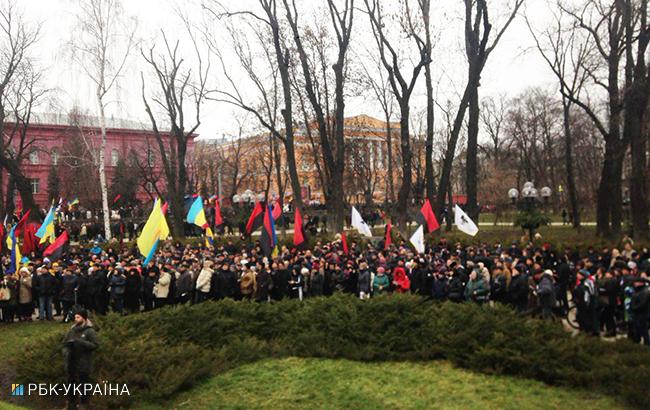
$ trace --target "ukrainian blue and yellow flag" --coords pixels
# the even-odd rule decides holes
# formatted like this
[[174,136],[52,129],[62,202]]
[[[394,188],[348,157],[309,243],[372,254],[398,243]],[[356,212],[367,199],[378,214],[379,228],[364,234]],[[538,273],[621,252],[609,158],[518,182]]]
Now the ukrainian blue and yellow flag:
[[159,241],[166,239],[169,235],[169,229],[164,215],[162,211],[159,199],[156,199],[151,213],[140,235],[137,240],[137,245],[140,252],[145,257],[144,266],[145,266],[150,262],[154,255],[158,246]]
[[15,235],[15,231],[16,225],[14,225],[11,230],[7,237],[6,241],[8,248],[11,252],[11,256],[10,263],[5,272],[7,274],[12,274],[16,272],[20,269],[20,264],[22,257],[20,250],[20,247],[16,239]]
[[79,204],[79,200],[76,196],[72,201],[70,201],[67,203],[68,207],[71,207],[75,205]]
[[190,208],[187,215],[186,219],[188,223],[194,224],[204,229],[208,227],[208,225],[203,207],[203,202],[201,196],[197,196]]
[[206,240],[205,242],[205,246],[208,247],[213,247],[214,245],[214,235],[210,227],[207,227],[205,233]]
[[35,235],[36,237],[40,238],[39,244],[42,244],[48,240],[51,244],[55,239],[56,238],[54,226],[54,219],[55,211],[54,207],[51,207],[42,224],[39,228]]

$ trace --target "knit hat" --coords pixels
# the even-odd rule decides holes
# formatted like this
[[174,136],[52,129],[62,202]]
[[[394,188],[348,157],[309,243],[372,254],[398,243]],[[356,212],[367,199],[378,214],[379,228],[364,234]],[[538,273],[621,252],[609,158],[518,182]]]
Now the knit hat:
[[87,310],[83,308],[79,308],[75,313],[75,314],[80,316],[84,318],[84,319],[88,319],[88,314]]

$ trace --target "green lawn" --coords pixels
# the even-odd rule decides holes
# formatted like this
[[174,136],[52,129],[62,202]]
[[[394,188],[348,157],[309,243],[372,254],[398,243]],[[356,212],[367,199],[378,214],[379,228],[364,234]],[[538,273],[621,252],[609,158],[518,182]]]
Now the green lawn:
[[588,392],[551,387],[538,382],[507,377],[482,375],[459,369],[445,362],[433,362],[422,364],[404,362],[364,363],[342,360],[288,358],[279,360],[267,360],[244,366],[209,379],[191,390],[183,393],[170,402],[159,405],[139,405],[140,410],[163,408],[184,409],[283,409],[340,408],[373,409],[385,408],[406,409],[434,408],[457,409],[473,408],[506,409],[614,409],[625,407],[612,399]]

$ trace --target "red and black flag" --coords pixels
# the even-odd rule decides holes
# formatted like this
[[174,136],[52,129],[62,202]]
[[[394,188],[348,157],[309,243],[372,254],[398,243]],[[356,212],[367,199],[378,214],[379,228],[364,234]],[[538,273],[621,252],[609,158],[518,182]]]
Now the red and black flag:
[[392,226],[390,222],[388,222],[386,226],[386,232],[384,244],[384,248],[385,250],[389,248],[391,244],[392,240],[391,235]]
[[26,224],[30,214],[31,210],[27,210],[23,216],[21,217],[19,221],[16,225],[14,231],[15,235],[18,236],[22,233],[22,231]]
[[263,224],[263,220],[265,212],[261,202],[257,202],[250,216],[246,226],[246,234],[249,235]]
[[432,232],[436,230],[440,227],[436,217],[432,209],[429,199],[426,200],[417,216],[416,215],[416,220],[419,224],[423,225],[427,233]]
[[296,248],[300,247],[306,243],[305,232],[304,233],[303,220],[302,216],[300,213],[299,208],[296,207],[294,217],[294,228],[293,243]]
[[343,250],[346,255],[350,254],[349,253],[349,249],[348,247],[346,235],[344,231],[341,234],[341,241]]
[[68,233],[64,230],[62,234],[57,237],[55,241],[47,247],[43,253],[43,256],[51,260],[49,261],[54,261],[60,259],[62,255],[67,248],[68,244]]
[[262,231],[260,241],[261,246],[264,253],[267,257],[271,256],[276,245],[276,238],[272,213],[270,206],[267,205],[264,213],[263,220]]

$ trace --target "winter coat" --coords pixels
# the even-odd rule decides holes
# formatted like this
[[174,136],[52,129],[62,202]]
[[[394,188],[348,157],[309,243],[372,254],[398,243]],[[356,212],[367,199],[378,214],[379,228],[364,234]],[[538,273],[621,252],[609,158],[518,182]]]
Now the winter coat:
[[367,270],[363,270],[359,273],[357,281],[358,287],[358,291],[359,293],[363,292],[364,294],[368,294],[370,293],[371,283],[370,272]]
[[537,286],[537,293],[539,297],[540,304],[544,306],[554,306],[556,301],[555,288],[553,281],[552,276],[545,274],[543,274]]
[[486,302],[490,290],[486,287],[485,282],[482,277],[480,277],[474,280],[470,279],[465,288],[464,295],[466,300],[469,300],[479,302]]
[[154,287],[153,291],[156,298],[167,298],[169,295],[171,279],[171,274],[167,272],[161,272],[160,276]]
[[462,280],[459,274],[454,274],[449,283],[449,289],[448,294],[449,300],[456,302],[462,301],[464,297],[464,288]]
[[393,276],[393,280],[396,286],[396,291],[402,293],[408,292],[411,286],[409,278],[406,275],[404,268],[398,266],[394,269]]
[[178,297],[183,297],[191,294],[193,285],[192,275],[191,275],[190,271],[186,271],[182,273],[177,282],[176,295]]
[[434,276],[432,287],[432,294],[433,298],[439,300],[443,300],[447,298],[448,286],[448,281],[446,275],[440,275],[438,276]]
[[208,268],[203,268],[200,272],[196,282],[196,289],[203,293],[209,293],[211,289],[211,281],[213,273],[214,273],[212,269]]
[[221,269],[218,274],[217,281],[218,284],[217,291],[218,298],[231,298],[235,296],[237,291],[237,279],[235,273],[229,270],[225,270]]
[[18,304],[27,304],[33,302],[32,293],[32,280],[31,276],[20,277],[19,288],[19,293]]
[[644,320],[647,322],[650,310],[650,291],[648,287],[642,286],[644,287],[635,287],[634,292],[631,298],[630,310],[632,314],[632,317],[636,320]]
[[88,375],[92,372],[93,364],[93,352],[98,348],[99,344],[97,334],[91,322],[88,319],[84,324],[71,326],[72,327],[64,338],[63,347],[64,360],[66,371],[69,375],[78,374],[84,374]]
[[109,282],[111,298],[115,299],[116,298],[123,298],[125,290],[126,282],[126,278],[121,274],[113,274],[110,278]]
[[56,278],[52,275],[48,273],[44,273],[37,276],[34,286],[37,291],[39,296],[54,296],[56,292],[57,286]]
[[72,274],[68,275],[67,274],[62,276],[62,289],[60,297],[62,301],[71,302],[75,302],[75,293],[78,288],[78,277]]
[[325,281],[325,277],[321,272],[317,271],[317,272],[313,273],[310,279],[310,287],[309,291],[311,296],[322,296],[324,293]]
[[380,295],[385,293],[389,290],[390,283],[389,279],[387,275],[383,274],[384,275],[375,275],[372,285],[374,295]]
[[255,272],[251,271],[252,270],[248,270],[241,276],[240,288],[242,295],[247,296],[253,295],[256,290],[257,285],[256,282],[256,277]]
[[270,290],[273,284],[270,272],[264,269],[258,273],[256,280],[257,282],[257,294],[256,298],[260,301],[265,301],[268,299]]
[[516,306],[523,306],[521,307],[527,306],[529,289],[528,284],[528,279],[527,275],[523,274],[518,275],[513,277],[511,281],[510,285],[508,289],[509,297],[510,301]]

